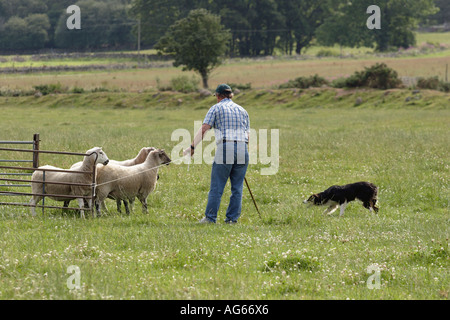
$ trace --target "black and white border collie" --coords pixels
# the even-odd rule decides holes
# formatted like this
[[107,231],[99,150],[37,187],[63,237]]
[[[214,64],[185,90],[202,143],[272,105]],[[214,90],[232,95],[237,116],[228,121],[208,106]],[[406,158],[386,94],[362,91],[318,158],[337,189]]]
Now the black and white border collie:
[[371,211],[378,212],[378,207],[376,207],[378,189],[374,184],[367,182],[359,182],[340,186],[334,185],[322,192],[312,195],[302,203],[313,205],[322,206],[329,206],[324,212],[324,214],[332,214],[340,205],[340,216],[343,216],[346,207],[349,202],[357,199],[363,202],[363,206]]

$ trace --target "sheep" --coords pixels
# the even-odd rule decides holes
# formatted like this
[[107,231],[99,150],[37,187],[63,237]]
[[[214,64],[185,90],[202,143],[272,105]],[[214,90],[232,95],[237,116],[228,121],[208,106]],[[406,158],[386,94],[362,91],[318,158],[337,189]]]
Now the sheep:
[[[152,147],[143,147],[135,158],[121,161],[118,161],[110,159],[109,164],[125,166],[133,166],[144,162],[151,151],[156,150],[156,148]],[[117,211],[121,214],[121,200],[117,198],[116,202],[117,206]],[[82,162],[78,162],[71,166],[71,169],[75,169],[81,166]],[[127,200],[123,200],[127,213],[128,211],[129,213]],[[64,207],[68,208],[70,200],[64,201]],[[134,198],[129,200],[132,207],[135,199]],[[101,203],[102,207],[106,209],[105,203]],[[85,205],[86,207],[86,202]]]
[[143,163],[146,159],[147,157],[150,152],[156,150],[156,148],[152,147],[143,147],[139,152],[137,156],[133,159],[132,159],[121,161],[110,160],[110,164],[125,166],[132,166]]
[[[158,149],[149,153],[144,163],[129,167],[114,165],[110,165],[98,168],[96,196],[96,204],[100,215],[101,207],[100,205],[109,195],[115,199],[127,200],[137,198],[141,201],[143,213],[147,213],[147,197],[154,189],[157,183],[158,169],[161,165],[169,164],[171,160],[164,150]],[[128,209],[126,205],[127,214],[129,214]]]
[[[78,196],[89,196],[91,193],[91,187],[87,186],[82,186],[59,184],[53,184],[50,182],[67,183],[78,183],[87,184],[92,183],[92,174],[94,169],[99,162],[106,166],[110,160],[100,147],[94,147],[86,152],[86,155],[81,165],[75,169],[70,169],[66,171],[79,171],[86,172],[86,174],[82,173],[59,172],[47,171],[45,173],[45,193],[57,195]],[[33,194],[43,194],[43,187],[44,175],[43,171],[37,170],[33,173],[31,181],[32,191]],[[42,200],[43,196],[37,195],[33,195],[30,201],[31,212],[33,217],[36,216],[36,205]],[[84,198],[77,198],[82,217],[84,218],[84,209],[83,211]],[[74,198],[54,197],[49,196],[47,197],[57,201],[66,201]],[[39,167],[39,169],[64,170],[63,169],[47,165]],[[91,199],[88,203],[89,207],[91,207]]]

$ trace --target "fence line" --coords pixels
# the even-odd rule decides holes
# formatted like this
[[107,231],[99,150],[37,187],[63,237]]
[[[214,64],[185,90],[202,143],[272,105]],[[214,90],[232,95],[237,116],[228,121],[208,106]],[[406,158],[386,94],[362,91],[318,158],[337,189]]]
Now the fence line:
[[[33,149],[0,148],[0,151],[33,153],[32,160],[16,159],[0,159],[0,163],[32,163],[33,167],[11,166],[0,166],[0,170],[29,171],[43,171],[43,180],[38,180],[33,182],[42,184],[42,193],[7,191],[0,191],[0,196],[43,196],[42,205],[31,205],[27,203],[7,202],[0,202],[0,205],[9,206],[14,206],[35,207],[42,208],[42,212],[44,213],[45,208],[76,210],[85,210],[80,208],[69,208],[57,206],[50,206],[45,204],[45,197],[49,197],[65,199],[74,199],[81,198],[86,200],[90,199],[93,200],[95,195],[96,169],[95,165],[92,172],[58,169],[39,168],[39,154],[46,154],[65,155],[90,156],[87,154],[70,152],[52,151],[40,150],[39,145],[40,141],[39,134],[34,134],[32,141],[0,141],[0,144],[13,145],[33,144]],[[45,190],[45,186],[50,184],[91,187],[91,196],[86,196],[48,194]],[[59,182],[45,181],[45,172],[63,172],[71,174],[87,174],[92,175],[92,183],[79,183]],[[22,183],[31,183],[31,178],[30,180],[11,178],[0,178],[0,182],[4,182],[0,187],[7,188],[12,187],[16,188],[27,187],[31,188],[31,184],[9,184],[9,182]],[[0,172],[0,176],[32,176],[32,173]],[[94,206],[91,204],[91,213],[94,214]]]

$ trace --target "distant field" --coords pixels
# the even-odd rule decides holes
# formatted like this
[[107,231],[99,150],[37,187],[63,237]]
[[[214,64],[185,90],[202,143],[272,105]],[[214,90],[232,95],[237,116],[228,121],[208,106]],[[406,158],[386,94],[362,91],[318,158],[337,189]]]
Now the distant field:
[[[210,86],[214,87],[217,83],[227,82],[234,83],[251,83],[253,88],[270,88],[300,76],[307,76],[317,74],[331,80],[341,77],[349,76],[354,72],[370,66],[378,62],[384,62],[397,71],[401,77],[426,77],[437,76],[442,79],[445,77],[445,66],[450,63],[450,55],[443,57],[415,58],[381,58],[359,59],[331,59],[299,61],[295,60],[266,60],[262,61],[244,60],[228,62],[214,70],[210,78]],[[80,86],[89,89],[97,87],[103,87],[111,89],[123,89],[127,91],[138,91],[155,89],[158,79],[164,84],[169,82],[173,78],[182,74],[195,74],[191,72],[184,72],[179,68],[167,68],[135,69],[115,71],[96,71],[80,72],[31,74],[21,75],[16,74],[0,75],[0,88],[19,89],[31,89],[34,85],[58,83],[68,87]]]
[[[214,70],[210,78],[210,86],[214,87],[216,83],[226,82],[246,84],[250,82],[253,88],[270,88],[300,76],[307,76],[317,74],[331,80],[336,78],[348,76],[354,72],[379,62],[384,62],[397,71],[401,77],[426,77],[437,76],[441,79],[445,79],[446,65],[450,63],[450,50],[438,51],[432,53],[428,51],[414,50],[409,54],[396,57],[374,55],[371,49],[365,48],[343,49],[343,55],[353,57],[341,59],[338,57],[316,58],[317,53],[321,50],[328,50],[339,56],[341,50],[337,47],[331,48],[313,46],[305,53],[311,57],[305,60],[297,60],[293,57],[279,57],[256,59],[232,59],[225,61],[223,65]],[[29,61],[30,56],[20,57],[26,61],[20,62],[11,61],[17,57],[3,57],[4,62],[0,64],[0,68],[15,66],[16,67],[62,66],[112,65],[124,65],[130,68],[126,70],[111,70],[55,72],[16,74],[0,74],[0,89],[32,89],[33,85],[59,83],[67,87],[82,87],[89,89],[100,87],[111,89],[122,89],[128,91],[141,91],[155,89],[158,80],[162,84],[166,84],[173,78],[182,74],[195,74],[191,72],[182,72],[180,68],[168,67],[168,62],[154,62],[156,67],[149,69],[136,69],[138,61],[134,59],[114,58],[96,58],[64,59],[45,61]],[[428,42],[450,46],[450,33],[437,34],[436,33],[418,34],[418,47]],[[145,53],[155,53],[151,51]],[[123,52],[128,54],[132,52]]]

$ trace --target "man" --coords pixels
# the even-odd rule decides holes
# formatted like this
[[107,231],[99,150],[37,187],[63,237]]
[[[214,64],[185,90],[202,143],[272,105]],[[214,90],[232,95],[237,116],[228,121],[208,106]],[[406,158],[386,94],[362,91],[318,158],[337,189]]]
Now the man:
[[184,151],[185,156],[187,154],[193,155],[195,151],[195,147],[201,142],[206,132],[212,128],[215,128],[215,138],[217,146],[216,152],[211,172],[211,180],[207,206],[205,212],[205,217],[198,222],[203,223],[215,223],[216,221],[224,188],[229,178],[231,183],[231,195],[229,205],[226,212],[225,223],[236,223],[241,213],[243,186],[245,176],[249,161],[248,146],[250,127],[249,115],[245,109],[232,101],[233,94],[231,88],[226,84],[220,84],[215,91],[215,95],[217,99],[217,103],[209,109],[204,119],[202,127],[196,135],[190,147]]

